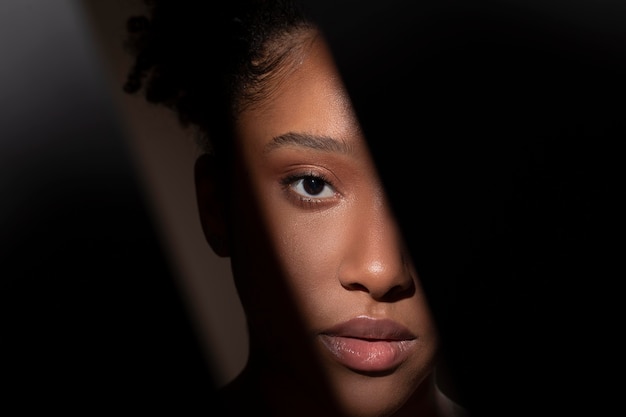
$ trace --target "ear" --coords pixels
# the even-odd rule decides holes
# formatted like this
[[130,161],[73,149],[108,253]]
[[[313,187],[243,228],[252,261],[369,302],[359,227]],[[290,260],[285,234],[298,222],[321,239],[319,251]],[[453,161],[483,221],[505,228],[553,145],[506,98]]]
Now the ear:
[[224,176],[220,174],[220,170],[214,156],[207,154],[203,154],[196,160],[194,173],[195,177],[196,197],[199,211],[199,215],[205,237],[207,241],[215,253],[221,257],[227,257],[230,255],[229,241],[229,232],[226,206],[227,204],[226,195],[223,191],[224,184],[219,181],[224,181]]

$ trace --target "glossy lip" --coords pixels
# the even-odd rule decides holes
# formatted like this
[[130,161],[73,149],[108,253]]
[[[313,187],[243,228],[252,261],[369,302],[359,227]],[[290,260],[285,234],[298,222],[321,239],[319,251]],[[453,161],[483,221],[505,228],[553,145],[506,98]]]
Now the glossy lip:
[[320,338],[324,346],[339,363],[352,370],[363,372],[382,372],[391,371],[396,368],[410,356],[412,350],[416,344],[417,337],[405,327],[389,319],[376,319],[365,316],[359,316],[348,321],[337,325],[320,333]]

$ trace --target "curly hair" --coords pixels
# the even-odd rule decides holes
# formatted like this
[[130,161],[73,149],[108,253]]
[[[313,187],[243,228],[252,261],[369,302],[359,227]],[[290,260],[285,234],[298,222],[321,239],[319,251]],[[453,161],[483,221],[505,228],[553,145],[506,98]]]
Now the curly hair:
[[124,87],[125,92],[132,94],[142,91],[147,101],[168,107],[176,112],[183,127],[196,127],[200,136],[200,145],[208,152],[227,148],[231,125],[236,115],[248,106],[261,100],[269,94],[265,81],[280,70],[287,57],[297,50],[302,38],[294,35],[312,27],[312,23],[293,0],[239,0],[222,2],[190,0],[144,0],[147,7],[147,15],[130,17],[127,22],[128,37],[124,47],[134,56],[134,64],[128,74]]

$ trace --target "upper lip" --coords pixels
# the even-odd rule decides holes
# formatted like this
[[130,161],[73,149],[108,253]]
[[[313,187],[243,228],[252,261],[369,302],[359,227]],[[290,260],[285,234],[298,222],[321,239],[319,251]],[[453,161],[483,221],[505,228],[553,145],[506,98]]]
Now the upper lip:
[[404,326],[390,319],[378,319],[365,316],[359,316],[334,326],[321,333],[328,336],[345,337],[374,340],[409,340],[416,339],[416,336]]

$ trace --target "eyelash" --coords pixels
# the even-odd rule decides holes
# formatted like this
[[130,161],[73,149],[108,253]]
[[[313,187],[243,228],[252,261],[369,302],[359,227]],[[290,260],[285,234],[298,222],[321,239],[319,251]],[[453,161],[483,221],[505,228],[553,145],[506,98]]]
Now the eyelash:
[[[280,182],[290,198],[295,200],[296,203],[302,205],[307,208],[313,208],[321,204],[328,202],[335,197],[338,193],[331,181],[326,178],[323,174],[315,172],[308,172],[306,173],[302,173],[290,175],[283,178]],[[328,197],[316,198],[315,196],[307,197],[303,195],[295,189],[301,181],[306,180],[307,179],[314,179],[323,182],[323,191],[327,186],[332,190],[333,197]]]

